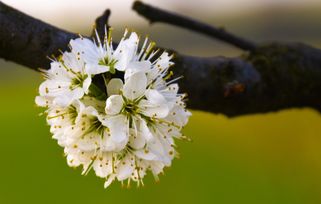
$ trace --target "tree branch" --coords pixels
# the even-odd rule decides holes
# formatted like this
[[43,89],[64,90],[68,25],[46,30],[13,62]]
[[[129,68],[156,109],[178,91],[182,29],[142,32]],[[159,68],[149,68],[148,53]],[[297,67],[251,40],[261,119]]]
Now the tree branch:
[[49,62],[46,56],[59,55],[59,49],[66,50],[70,40],[78,37],[78,35],[63,30],[31,17],[6,5],[0,1],[0,57],[26,66],[34,69],[43,68],[49,68]]
[[180,83],[181,89],[189,94],[188,106],[193,109],[208,111],[215,113],[222,113],[228,116],[237,116],[247,114],[270,112],[288,108],[309,107],[321,111],[321,50],[313,48],[300,43],[288,44],[272,43],[258,48],[255,52],[238,58],[216,57],[205,58],[180,55],[175,59],[176,66],[174,72],[175,74],[184,76]]
[[96,28],[98,35],[99,33],[100,41],[102,42],[105,40],[103,39],[105,34],[105,26],[107,30],[108,31],[110,27],[108,23],[109,17],[111,13],[112,12],[108,9],[106,9],[102,15],[96,18],[95,23],[94,30],[93,28],[92,35],[94,37],[96,37],[95,30]]
[[144,17],[150,21],[150,23],[159,22],[167,23],[176,26],[191,30],[197,32],[204,34],[212,38],[218,39],[228,43],[243,50],[252,51],[257,47],[254,43],[232,34],[226,31],[222,28],[217,28],[212,26],[195,20],[188,17],[166,11],[143,3],[139,1],[135,1],[133,5],[133,10]]
[[[287,108],[302,107],[311,107],[321,112],[321,50],[297,43],[291,44],[272,43],[265,46],[261,46],[251,53],[237,58],[217,57],[204,58],[182,55],[174,51],[176,65],[172,68],[176,76],[185,76],[179,82],[182,91],[189,94],[188,108],[234,116],[256,113],[263,113]],[[54,27],[20,12],[0,2],[0,57],[23,65],[33,69],[40,68],[49,68],[49,60],[45,57],[57,53],[58,49],[66,50],[69,40],[77,37],[77,35]]]

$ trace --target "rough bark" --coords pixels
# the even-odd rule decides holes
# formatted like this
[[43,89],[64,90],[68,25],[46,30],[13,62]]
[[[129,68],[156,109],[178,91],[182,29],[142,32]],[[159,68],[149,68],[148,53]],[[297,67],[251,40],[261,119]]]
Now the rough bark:
[[184,76],[180,83],[181,88],[189,94],[189,100],[188,104],[190,108],[224,114],[228,116],[234,116],[257,113],[264,113],[288,108],[309,107],[321,111],[321,50],[315,49],[300,43],[283,45],[279,43],[272,43],[265,46],[262,46],[252,53],[243,56],[239,58],[216,57],[204,58],[179,55],[176,59],[175,74]]
[[42,68],[49,68],[49,63],[47,56],[55,55],[59,55],[59,49],[63,50],[67,49],[70,39],[77,38],[76,34],[68,32],[43,22],[27,15],[6,5],[2,2],[0,2],[0,57],[23,65],[33,69]]
[[[173,50],[176,65],[172,68],[176,76],[185,76],[179,82],[182,91],[189,94],[187,103],[189,108],[232,116],[238,116],[246,114],[263,113],[287,108],[308,107],[321,111],[321,50],[299,43],[288,44],[276,43],[270,43],[263,46],[259,46],[254,50],[237,58],[217,57],[206,58],[182,55]],[[76,34],[54,27],[20,12],[0,2],[0,57],[36,70],[40,68],[49,68],[49,61],[46,56],[59,54],[59,49],[63,51],[67,49],[69,40],[77,37]]]

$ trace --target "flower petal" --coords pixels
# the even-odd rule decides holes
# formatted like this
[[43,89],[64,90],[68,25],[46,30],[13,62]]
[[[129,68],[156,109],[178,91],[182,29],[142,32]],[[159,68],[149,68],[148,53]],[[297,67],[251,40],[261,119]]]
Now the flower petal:
[[119,113],[123,107],[124,103],[123,99],[121,95],[112,95],[106,100],[106,104],[105,111],[108,115],[114,115]]
[[123,81],[121,79],[117,78],[112,78],[114,79],[111,79],[107,85],[107,90],[108,96],[115,95],[121,94],[120,93],[120,91],[123,87]]
[[70,75],[67,71],[63,66],[61,62],[55,61],[54,61],[50,63],[50,69],[46,72],[49,76],[50,79],[53,79],[61,81],[70,81]]
[[131,176],[131,175],[134,170],[134,161],[130,160],[130,156],[128,154],[119,164],[117,170],[117,179],[121,181],[126,179]]
[[166,120],[170,121],[181,127],[185,126],[187,124],[188,120],[188,119],[191,115],[191,113],[187,110],[184,108],[180,106],[174,106],[172,110],[171,109],[171,114],[169,114],[166,118]]
[[145,73],[139,72],[135,74],[134,74],[129,78],[126,80],[123,89],[123,94],[127,99],[132,100],[133,100],[143,95],[145,92],[147,84],[147,81]]
[[87,77],[83,82],[83,86],[82,86],[84,93],[88,94],[88,91],[92,81],[91,77]]
[[36,95],[35,102],[36,104],[41,107],[45,107],[49,105],[50,103],[51,105],[52,99],[49,98],[51,97],[37,96]]
[[92,151],[96,150],[99,146],[100,141],[101,137],[97,132],[91,132],[79,138],[77,142],[78,148],[83,151]]
[[107,118],[106,122],[103,122],[106,124],[110,131],[111,136],[111,140],[116,143],[120,143],[124,141],[128,141],[128,129],[129,125],[126,116],[122,115],[116,115],[118,116],[113,116],[109,118]]
[[151,132],[147,125],[146,121],[142,119],[140,122],[140,128],[141,134],[145,139],[147,142],[152,140],[154,137]]
[[109,67],[105,65],[93,64],[86,64],[85,69],[87,74],[94,75],[101,74],[99,73],[104,73],[109,71]]
[[133,32],[128,39],[126,39],[121,42],[120,42],[113,55],[117,62],[115,65],[115,68],[120,71],[122,71],[126,70],[129,64],[129,63],[134,57],[137,50],[138,38],[137,34]]
[[140,107],[140,112],[146,116],[150,117],[159,118],[163,118],[167,116],[169,112],[169,108],[167,104],[154,104],[147,100],[144,99],[140,101],[138,106]]
[[153,174],[156,175],[157,175],[163,171],[164,165],[162,162],[156,161],[151,161],[151,169]]
[[135,149],[140,149],[144,147],[145,143],[145,139],[143,135],[139,132],[137,132],[137,135],[135,130],[131,129],[131,133],[129,139],[129,143],[130,147],[134,148]]
[[129,64],[127,69],[125,70],[125,74],[124,76],[125,80],[132,76],[134,74],[138,72],[146,72],[150,69],[152,65],[150,61],[144,60],[146,61],[134,61]]
[[82,72],[85,64],[83,60],[80,59],[82,58],[75,56],[77,55],[72,52],[64,52],[62,56],[63,63],[67,68],[72,70],[74,72]]
[[93,64],[97,63],[98,65],[99,58],[100,58],[104,57],[99,53],[99,49],[97,47],[94,43],[94,42],[88,39],[84,38],[78,38],[70,41],[70,47],[71,45],[72,52],[79,56],[88,64]]
[[146,90],[145,95],[148,101],[153,104],[166,104],[167,101],[166,100],[163,95],[158,92],[159,91],[152,89],[148,89],[150,90]]
[[95,161],[94,160],[93,167],[97,176],[103,178],[107,177],[108,175],[112,173],[112,161],[111,154],[109,153],[100,153]]
[[59,105],[64,107],[70,105],[74,100],[82,98],[84,94],[84,92],[82,88],[79,87],[69,92],[65,92],[65,93],[61,95],[56,97],[53,101],[53,104]]
[[134,151],[134,154],[138,157],[142,159],[149,160],[159,160],[157,155],[153,153],[152,152],[145,149],[141,149],[141,150]]

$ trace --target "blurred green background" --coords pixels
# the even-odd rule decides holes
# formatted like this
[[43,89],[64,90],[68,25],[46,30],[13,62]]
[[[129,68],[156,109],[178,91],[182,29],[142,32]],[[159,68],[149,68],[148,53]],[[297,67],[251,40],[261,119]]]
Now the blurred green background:
[[[107,189],[103,189],[103,181],[91,174],[85,177],[80,175],[80,169],[75,170],[67,166],[62,150],[51,137],[44,117],[39,117],[40,109],[35,106],[34,101],[41,79],[40,74],[12,63],[0,61],[0,91],[1,95],[0,106],[0,127],[1,131],[0,144],[0,203],[79,203],[187,203],[286,203],[297,204],[321,203],[321,119],[320,114],[310,109],[297,109],[261,115],[246,116],[230,119],[223,116],[195,111],[184,133],[192,138],[193,142],[178,142],[181,158],[175,160],[171,168],[165,169],[165,175],[160,177],[160,183],[154,183],[151,175],[145,181],[145,187],[126,189],[115,183]],[[192,1],[160,1],[154,0],[150,3],[198,18],[214,25],[223,25],[229,30],[258,42],[275,40],[300,41],[321,48],[321,1],[299,1],[293,0],[273,1],[265,0],[259,1],[251,0],[229,1],[223,5],[222,0],[212,1],[208,0]],[[227,45],[190,32],[164,25],[149,26],[146,21],[129,11],[131,1],[127,0],[121,3],[114,1],[71,1],[62,5],[60,0],[49,4],[47,0],[39,1],[34,0],[30,1],[6,0],[5,2],[33,15],[66,29],[85,34],[90,32],[91,23],[106,7],[111,7],[116,17],[111,17],[116,36],[120,34],[125,26],[132,28],[141,33],[146,33],[161,46],[173,48],[185,53],[205,56],[218,55],[239,55],[240,51]],[[67,5],[74,3],[75,7],[62,10]],[[222,8],[222,12],[210,12],[217,11],[217,7]]]

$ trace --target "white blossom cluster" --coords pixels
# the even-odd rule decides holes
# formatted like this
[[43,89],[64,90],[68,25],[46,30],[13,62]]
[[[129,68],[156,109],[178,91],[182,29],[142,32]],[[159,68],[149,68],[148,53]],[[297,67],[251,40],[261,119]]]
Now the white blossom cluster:
[[148,43],[147,37],[139,50],[139,38],[134,31],[129,36],[127,30],[117,47],[113,45],[110,32],[106,32],[102,43],[97,33],[96,41],[80,37],[70,41],[70,51],[63,52],[57,59],[52,59],[50,70],[44,71],[45,81],[39,86],[39,94],[36,98],[36,105],[46,108],[47,121],[50,126],[50,131],[63,149],[69,166],[74,167],[82,166],[84,175],[88,173],[92,168],[98,177],[105,178],[105,187],[109,186],[114,180],[123,181],[127,180],[128,184],[132,181],[142,184],[147,171],[151,171],[155,178],[162,172],[164,167],[170,166],[173,158],[179,154],[175,151],[174,138],[186,139],[181,132],[191,114],[186,110],[184,101],[186,95],[178,93],[178,86],[175,82],[177,78],[170,80],[172,72],[168,71],[173,64],[171,57],[167,52],[160,53],[154,49],[154,43]]

